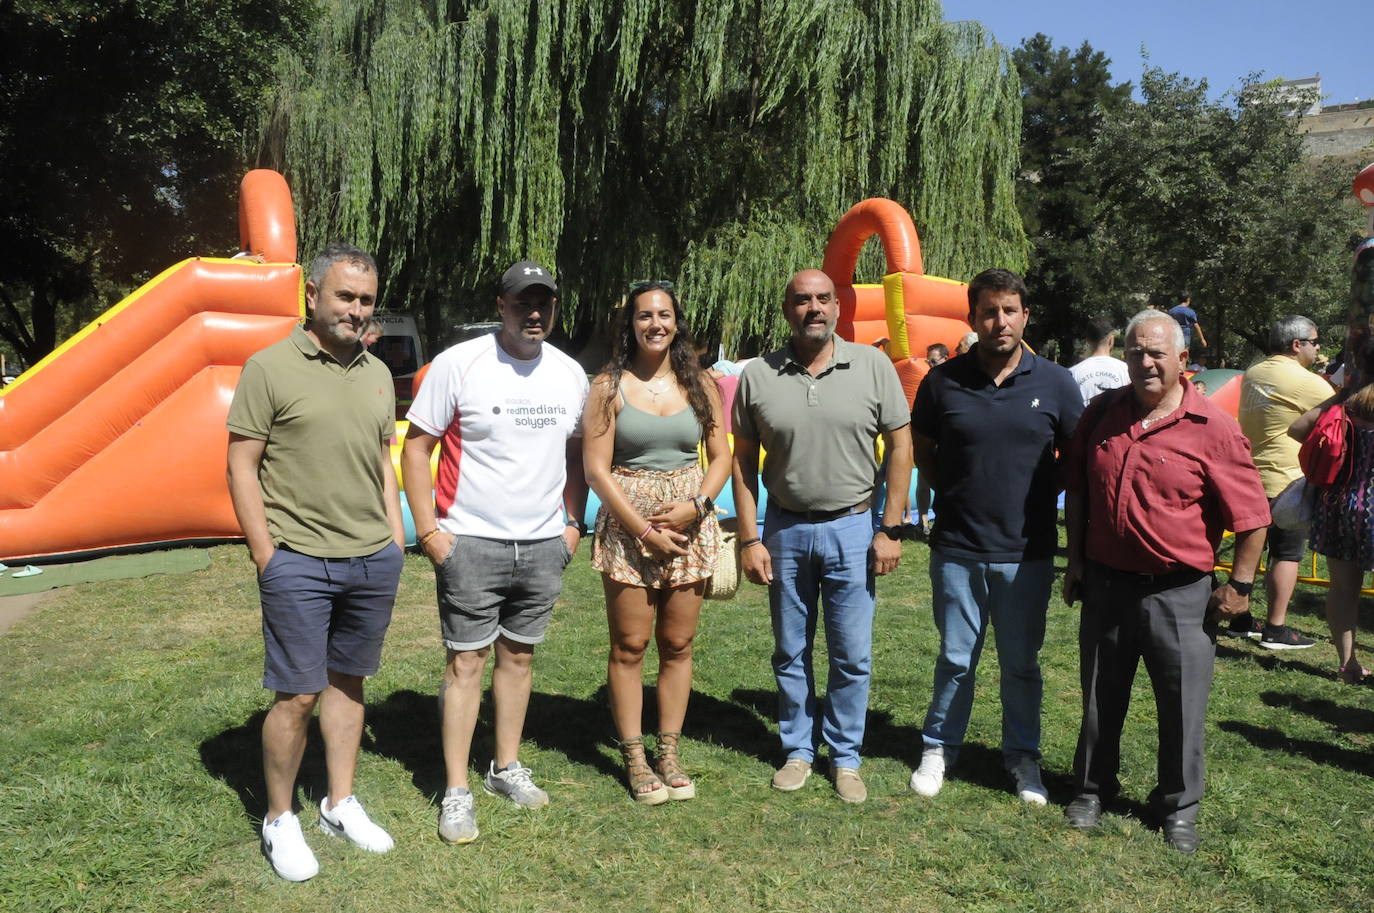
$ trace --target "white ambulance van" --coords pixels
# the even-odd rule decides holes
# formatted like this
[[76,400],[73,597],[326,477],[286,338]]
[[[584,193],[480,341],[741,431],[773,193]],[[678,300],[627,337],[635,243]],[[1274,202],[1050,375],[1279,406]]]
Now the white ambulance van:
[[386,365],[393,377],[396,401],[396,416],[398,420],[403,419],[412,401],[412,385],[415,374],[426,361],[422,342],[415,320],[409,316],[393,313],[376,313],[373,318],[381,325],[383,334],[369,347],[369,351]]

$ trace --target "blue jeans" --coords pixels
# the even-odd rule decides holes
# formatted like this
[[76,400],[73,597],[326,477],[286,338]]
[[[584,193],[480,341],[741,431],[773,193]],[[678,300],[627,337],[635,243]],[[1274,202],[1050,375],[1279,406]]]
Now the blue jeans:
[[[822,741],[829,745],[832,766],[858,769],[866,719],[871,663],[875,587],[869,557],[873,533],[869,511],[817,523],[770,506],[765,517],[766,540],[773,568],[770,602],[775,645],[772,661],[779,691],[778,723],[781,743],[786,756],[812,762]],[[829,668],[823,712],[819,712],[813,666],[818,599],[823,605]]]
[[966,732],[974,694],[976,670],[990,620],[994,629],[1001,675],[1000,692],[1002,707],[1002,752],[1008,764],[1023,756],[1039,759],[1040,717],[1043,683],[1037,655],[1044,638],[1047,607],[1054,573],[1052,559],[1007,563],[992,563],[948,556],[932,548],[930,566],[934,619],[941,638],[940,654],[935,665],[933,694],[922,732],[925,748],[943,747],[947,763],[953,762]]

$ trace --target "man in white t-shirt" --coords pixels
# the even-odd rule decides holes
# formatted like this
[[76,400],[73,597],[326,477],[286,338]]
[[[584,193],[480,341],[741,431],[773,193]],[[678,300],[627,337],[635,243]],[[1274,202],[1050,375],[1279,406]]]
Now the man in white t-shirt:
[[1085,335],[1090,355],[1068,370],[1080,389],[1085,406],[1098,393],[1128,385],[1129,378],[1125,362],[1112,356],[1116,335],[1113,325],[1104,318],[1093,318],[1088,322]]
[[[447,655],[440,696],[442,741],[448,783],[439,814],[439,835],[448,843],[470,843],[479,835],[467,773],[486,659],[494,643],[496,659],[492,677],[495,753],[482,786],[522,807],[543,807],[549,799],[517,757],[531,688],[531,662],[535,644],[543,640],[561,585],[561,575],[580,542],[587,489],[581,468],[579,419],[588,389],[586,374],[574,360],[545,342],[556,314],[557,290],[552,274],[537,263],[521,260],[503,274],[497,300],[502,324],[497,332],[448,348],[433,361],[407,416],[411,424],[401,453],[404,487],[416,527],[418,544],[435,565],[441,629]],[[436,481],[431,485],[430,458],[436,444],[441,446]]]

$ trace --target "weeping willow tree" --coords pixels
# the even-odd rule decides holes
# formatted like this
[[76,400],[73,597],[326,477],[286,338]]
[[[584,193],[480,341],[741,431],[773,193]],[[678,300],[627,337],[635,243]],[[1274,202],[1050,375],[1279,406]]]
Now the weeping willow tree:
[[[1008,55],[973,25],[944,23],[935,0],[333,0],[307,54],[280,60],[276,88],[260,124],[258,162],[284,171],[295,191],[303,251],[340,236],[378,252],[389,306],[422,312],[432,339],[450,322],[490,316],[495,276],[513,259],[528,257],[554,263],[563,291],[563,322],[576,347],[602,332],[629,279],[668,278],[677,281],[693,325],[733,351],[779,338],[781,286],[795,269],[817,265],[836,218],[861,198],[886,195],[908,206],[922,235],[927,272],[965,279],[987,265],[1024,268],[1027,247],[1012,197],[1020,131],[1019,85]],[[877,256],[868,251],[860,268],[879,272]]]

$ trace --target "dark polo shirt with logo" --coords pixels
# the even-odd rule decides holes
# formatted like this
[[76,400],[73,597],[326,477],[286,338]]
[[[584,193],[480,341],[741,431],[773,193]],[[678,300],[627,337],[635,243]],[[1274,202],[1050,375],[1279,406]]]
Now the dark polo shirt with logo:
[[1024,349],[1016,369],[999,386],[978,366],[976,345],[966,355],[954,358],[933,369],[920,384],[912,414],[913,431],[937,442],[934,505],[937,517],[930,544],[950,556],[994,563],[1052,558],[1057,544],[1057,497],[1061,486],[1056,464],[1056,446],[1066,447],[1083,410],[1082,394],[1068,370]]

